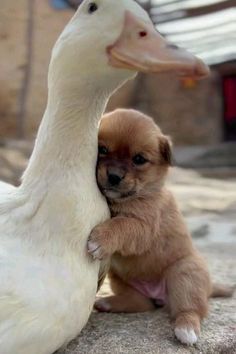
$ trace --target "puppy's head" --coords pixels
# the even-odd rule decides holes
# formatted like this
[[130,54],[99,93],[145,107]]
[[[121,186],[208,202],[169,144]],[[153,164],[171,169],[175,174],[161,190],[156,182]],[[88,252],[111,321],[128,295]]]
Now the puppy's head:
[[171,163],[171,145],[168,137],[163,135],[158,127],[151,118],[137,111],[131,110],[119,110],[104,115],[101,121],[99,132],[99,147],[97,169],[97,178],[99,187],[105,196],[109,199],[120,201],[140,196],[145,196],[160,188],[163,183],[169,167]]

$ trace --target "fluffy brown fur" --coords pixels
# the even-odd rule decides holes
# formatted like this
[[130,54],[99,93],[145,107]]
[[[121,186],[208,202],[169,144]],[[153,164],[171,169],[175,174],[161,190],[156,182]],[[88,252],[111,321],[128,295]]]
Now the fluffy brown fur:
[[[153,282],[165,281],[167,291],[167,303],[171,316],[174,321],[175,334],[183,343],[194,344],[200,331],[200,320],[206,316],[208,311],[208,299],[212,292],[212,286],[207,267],[205,262],[193,245],[192,241],[174,197],[170,191],[165,188],[164,184],[171,161],[171,144],[168,137],[164,136],[152,119],[139,112],[131,110],[117,110],[104,116],[101,123],[99,134],[99,154],[97,170],[97,178],[99,186],[109,202],[112,218],[104,223],[98,226],[92,231],[88,245],[89,251],[94,257],[101,259],[111,256],[111,265],[109,273],[111,285],[114,295],[109,297],[98,299],[95,306],[99,311],[122,312],[138,312],[151,310],[155,308],[154,302],[131,286],[130,282],[135,279]],[[221,295],[227,295],[223,287]]]

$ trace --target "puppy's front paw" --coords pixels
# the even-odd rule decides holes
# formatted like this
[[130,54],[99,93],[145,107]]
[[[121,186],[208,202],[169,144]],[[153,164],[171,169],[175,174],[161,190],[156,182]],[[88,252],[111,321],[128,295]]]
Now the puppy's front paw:
[[103,260],[102,259],[110,257],[114,251],[114,247],[111,233],[108,229],[107,227],[103,227],[103,225],[99,225],[94,228],[91,233],[87,245],[88,251],[92,256],[95,259]]

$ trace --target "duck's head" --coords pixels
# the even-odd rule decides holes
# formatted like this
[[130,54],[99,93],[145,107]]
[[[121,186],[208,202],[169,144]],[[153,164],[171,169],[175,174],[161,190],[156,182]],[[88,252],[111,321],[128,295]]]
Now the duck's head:
[[87,83],[98,88],[103,87],[111,91],[131,77],[138,71],[145,72],[175,72],[180,75],[186,75],[198,78],[204,77],[209,73],[209,69],[200,59],[170,43],[159,34],[154,27],[147,13],[134,0],[85,0],[75,14],[60,36],[53,50],[52,61],[53,72],[57,77],[57,83],[60,77],[63,81],[77,82],[78,76],[85,79]]

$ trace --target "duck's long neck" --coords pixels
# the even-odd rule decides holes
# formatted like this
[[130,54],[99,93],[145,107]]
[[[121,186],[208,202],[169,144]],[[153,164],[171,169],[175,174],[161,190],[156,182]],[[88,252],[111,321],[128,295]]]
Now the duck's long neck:
[[104,110],[108,97],[105,93],[97,90],[81,79],[80,83],[73,88],[65,85],[60,89],[56,84],[50,87],[47,107],[40,126],[33,153],[28,166],[24,174],[22,184],[23,189],[28,189],[32,192],[35,186],[46,181],[47,184],[54,183],[56,178],[67,175],[69,170],[73,170],[73,175],[80,174],[86,171],[86,179],[90,176],[94,179],[94,175],[97,153],[97,146],[98,124],[100,118]]

